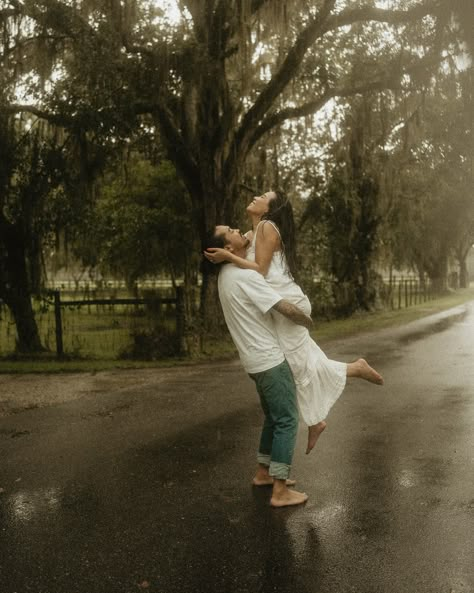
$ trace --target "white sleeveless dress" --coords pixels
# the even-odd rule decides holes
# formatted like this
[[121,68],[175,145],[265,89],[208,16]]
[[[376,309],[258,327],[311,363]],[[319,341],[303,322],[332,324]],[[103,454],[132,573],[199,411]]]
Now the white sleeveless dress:
[[[314,425],[326,418],[332,406],[337,400],[345,387],[347,367],[346,363],[330,360],[313,340],[306,328],[295,324],[277,312],[272,312],[280,345],[289,364],[293,374],[297,390],[297,398],[301,414],[307,425]],[[309,300],[302,290],[291,277],[288,272],[285,258],[283,252],[276,252],[273,256],[268,272],[265,279],[275,291],[285,299],[301,308],[306,314],[311,315],[311,305]],[[255,232],[251,243],[247,251],[247,259],[255,262],[255,244],[257,231]],[[270,221],[261,221],[259,225],[264,222],[272,224],[279,234],[277,226]]]

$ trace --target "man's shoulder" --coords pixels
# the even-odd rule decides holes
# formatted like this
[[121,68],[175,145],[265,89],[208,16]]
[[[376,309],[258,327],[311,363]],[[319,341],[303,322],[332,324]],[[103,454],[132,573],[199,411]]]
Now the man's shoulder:
[[259,273],[254,270],[241,268],[233,264],[229,263],[224,265],[220,271],[219,276],[223,278],[231,277],[233,281],[240,279],[246,281],[264,281],[263,277]]
[[254,270],[240,268],[232,264],[225,264],[219,273],[218,285],[220,294],[233,294],[234,296],[238,294],[242,295],[257,294],[261,295],[266,294],[272,290],[263,277],[263,276]]

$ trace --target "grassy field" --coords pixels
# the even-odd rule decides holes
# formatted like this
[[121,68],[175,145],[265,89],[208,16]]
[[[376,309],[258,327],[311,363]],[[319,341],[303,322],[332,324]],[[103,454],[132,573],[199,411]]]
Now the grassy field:
[[401,326],[413,321],[460,305],[474,299],[474,285],[467,289],[459,289],[444,296],[422,303],[399,309],[386,311],[380,311],[372,313],[359,314],[347,319],[328,321],[316,321],[315,330],[311,333],[320,341],[340,338],[360,333],[374,331],[378,329]]
[[170,347],[176,324],[174,306],[163,305],[162,310],[152,312],[142,305],[88,305],[62,308],[63,345],[65,354],[64,361],[55,361],[56,341],[54,312],[52,308],[36,303],[35,315],[42,343],[48,351],[33,360],[16,360],[15,349],[16,332],[14,323],[4,307],[0,313],[0,373],[8,369],[35,370],[62,369],[86,370],[96,364],[104,368],[111,368],[122,358],[121,364],[128,366],[132,363],[127,359],[140,358],[140,350],[148,352],[153,349],[166,355],[172,350]]
[[[114,312],[105,310],[92,312],[86,316],[71,311],[64,316],[65,334],[69,336],[65,341],[65,350],[73,355],[69,359],[57,360],[51,352],[33,360],[0,358],[0,373],[71,372],[93,372],[121,368],[144,368],[196,364],[201,362],[235,357],[235,349],[229,337],[225,336],[218,339],[205,340],[203,353],[191,360],[187,358],[166,357],[152,361],[145,361],[115,358],[130,342],[130,331],[145,331],[149,324],[149,317],[139,312],[134,316],[130,316],[130,311]],[[467,289],[461,289],[438,298],[406,308],[392,311],[381,311],[356,315],[348,319],[328,321],[315,321],[315,328],[312,333],[316,340],[320,343],[361,333],[369,332],[384,328],[402,326],[414,320],[452,308],[474,299],[474,287]],[[44,341],[54,351],[54,329],[51,325],[50,315],[42,319],[40,314],[39,321],[42,326],[42,335],[47,335],[49,341]],[[10,325],[9,335],[5,338],[5,324],[2,324],[4,329],[0,336],[0,352],[5,352],[6,339],[13,340],[14,347],[14,335]],[[168,315],[167,323],[171,331],[173,323],[172,316]]]

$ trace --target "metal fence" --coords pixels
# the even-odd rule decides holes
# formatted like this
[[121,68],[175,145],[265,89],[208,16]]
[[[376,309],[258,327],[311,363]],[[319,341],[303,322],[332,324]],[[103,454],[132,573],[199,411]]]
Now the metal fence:
[[[80,298],[75,298],[72,291],[52,291],[35,300],[34,305],[36,319],[43,345],[51,352],[56,352],[58,357],[71,356],[75,357],[112,359],[121,358],[161,358],[167,356],[183,355],[185,351],[185,315],[183,289],[179,286],[171,297],[146,292],[142,297],[132,297],[119,294],[115,291],[107,297],[103,294],[86,292],[79,293]],[[16,332],[14,323],[6,306],[0,304],[0,355],[12,354],[16,349]]]
[[[87,283],[78,290],[71,285],[63,285],[62,290],[50,291],[35,301],[35,314],[43,346],[58,356],[113,359],[122,358],[159,358],[186,354],[185,330],[186,318],[182,286],[175,290],[163,285],[159,289],[147,290],[142,287],[141,296],[131,296],[127,291],[124,284],[116,282],[113,286],[99,287]],[[395,310],[419,304],[435,298],[436,294],[428,282],[421,284],[417,278],[412,277],[393,277],[380,284],[378,292],[378,302],[382,308]],[[7,307],[0,302],[0,356],[12,355],[16,349],[16,329]],[[314,315],[325,314],[315,306]],[[315,298],[325,301],[318,292]]]
[[436,294],[431,284],[427,281],[420,283],[419,279],[414,277],[393,277],[383,284],[379,292],[379,297],[384,307],[394,310],[404,308],[434,299]]

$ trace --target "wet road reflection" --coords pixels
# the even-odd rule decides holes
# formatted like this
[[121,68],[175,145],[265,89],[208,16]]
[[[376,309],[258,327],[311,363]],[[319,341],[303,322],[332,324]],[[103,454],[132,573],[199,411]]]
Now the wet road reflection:
[[7,513],[9,513],[13,520],[16,520],[21,523],[25,523],[34,520],[39,515],[43,516],[49,513],[55,517],[59,509],[60,499],[60,490],[57,488],[46,488],[46,489],[35,491],[21,491],[7,498],[6,505]]

